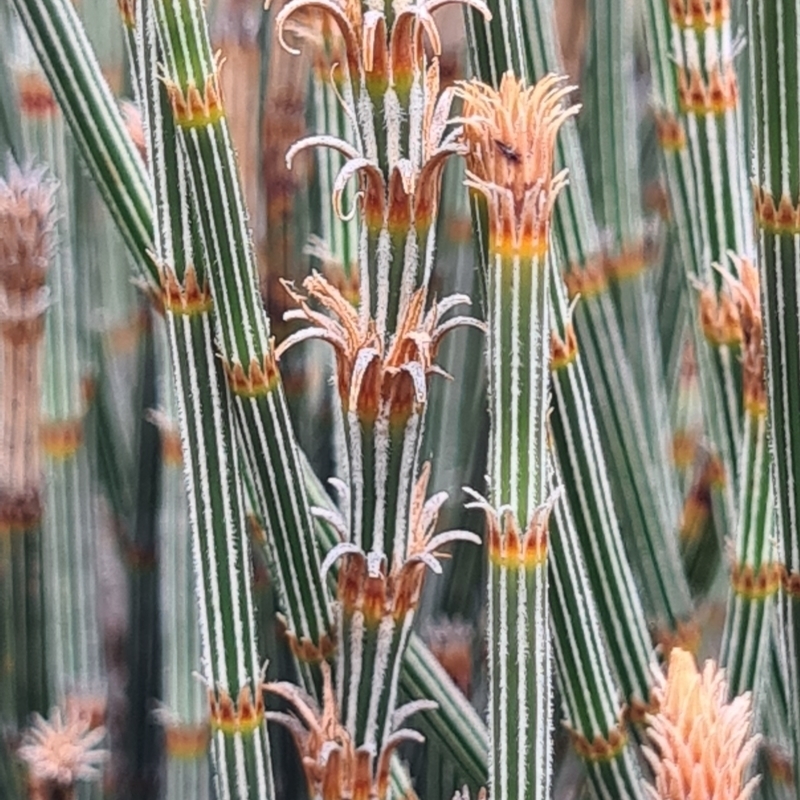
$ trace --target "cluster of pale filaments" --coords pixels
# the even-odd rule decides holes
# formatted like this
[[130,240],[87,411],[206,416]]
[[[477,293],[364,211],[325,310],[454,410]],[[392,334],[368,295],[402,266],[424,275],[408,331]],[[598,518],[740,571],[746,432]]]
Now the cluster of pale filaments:
[[90,717],[76,714],[70,716],[65,720],[56,708],[48,721],[34,713],[32,726],[25,734],[17,753],[18,757],[28,765],[32,800],[48,800],[55,797],[60,797],[66,800],[75,796],[76,784],[80,781],[96,781],[100,776],[100,766],[108,759],[108,752],[98,747],[105,735],[105,729],[101,727],[92,728]]
[[650,741],[654,747],[643,749],[653,771],[655,784],[646,786],[647,795],[654,800],[748,800],[758,784],[758,777],[746,781],[747,773],[759,742],[759,737],[751,735],[752,709],[750,692],[727,701],[728,687],[724,673],[713,661],[707,661],[702,672],[698,671],[693,655],[684,650],[676,647],[671,651],[667,676],[655,673],[659,684],[655,692],[660,708],[659,713],[648,718]]

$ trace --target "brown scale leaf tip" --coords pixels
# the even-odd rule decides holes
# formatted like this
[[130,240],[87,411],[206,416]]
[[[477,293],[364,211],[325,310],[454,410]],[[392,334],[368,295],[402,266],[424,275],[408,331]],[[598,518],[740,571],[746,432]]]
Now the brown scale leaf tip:
[[760,600],[777,593],[781,585],[782,571],[782,565],[772,562],[762,564],[756,571],[751,564],[734,564],[732,568],[731,582],[734,592],[750,600]]
[[17,77],[18,103],[21,115],[28,118],[41,119],[55,116],[58,112],[58,104],[47,81],[38,73],[34,72],[21,75]]
[[742,345],[744,406],[751,415],[764,416],[767,412],[767,393],[765,375],[765,355],[763,337],[763,323],[760,300],[758,271],[749,259],[732,257],[738,271],[738,280],[726,275],[732,299],[738,311],[739,323]]
[[338,575],[337,599],[346,617],[361,612],[368,626],[377,626],[383,619],[392,618],[398,623],[417,608],[427,568],[441,574],[440,559],[446,556],[439,549],[455,541],[466,541],[480,545],[480,537],[470,531],[452,530],[434,535],[440,510],[447,497],[447,493],[440,492],[425,500],[430,474],[430,462],[425,462],[412,492],[409,525],[409,534],[404,554],[395,553],[390,568],[385,554],[376,552],[364,553],[357,545],[343,541],[329,551],[322,566],[323,575],[338,559],[344,559]]
[[[701,639],[701,632],[699,624],[693,620],[688,621],[679,621],[675,629],[669,628],[656,628],[653,632],[653,642],[660,647],[667,660],[674,649],[682,649],[695,654],[699,647]],[[655,703],[656,707],[660,706],[660,696],[656,692],[651,698],[651,702]]]
[[272,340],[260,363],[255,357],[250,360],[247,370],[238,362],[231,363],[224,360],[223,365],[231,390],[235,395],[243,397],[255,397],[267,394],[276,389],[280,382],[274,348]]
[[604,737],[598,734],[591,740],[573,729],[567,723],[562,723],[568,731],[572,745],[580,757],[591,762],[600,762],[609,761],[617,757],[626,746],[628,739],[623,719],[621,715],[618,722]]
[[262,693],[259,686],[255,693],[255,701],[253,697],[253,691],[249,685],[243,685],[239,692],[238,697],[235,701],[226,689],[221,687],[215,691],[209,688],[207,692],[209,708],[209,718],[211,731],[221,731],[226,734],[231,735],[237,733],[247,734],[257,729],[262,723],[264,719],[264,706]]
[[328,663],[322,663],[321,667],[323,678],[323,704],[321,710],[315,700],[296,685],[288,682],[265,683],[264,689],[290,702],[295,714],[268,712],[267,718],[285,726],[293,736],[300,755],[308,784],[309,795],[316,800],[384,800],[388,795],[391,757],[398,745],[408,741],[423,742],[423,737],[415,731],[408,729],[397,730],[388,737],[381,752],[376,755],[372,746],[355,747],[349,731],[341,723]]
[[126,28],[133,30],[136,24],[136,0],[117,0],[118,9],[122,21]]
[[686,496],[682,510],[679,534],[682,546],[695,542],[703,535],[712,511],[712,493],[724,487],[724,467],[719,457],[704,450],[696,461],[696,467],[691,486]]
[[[366,93],[374,104],[387,107],[386,123],[388,131],[387,164],[380,166],[372,157],[333,136],[312,136],[298,142],[287,154],[288,165],[299,151],[312,146],[328,146],[341,152],[346,161],[335,182],[333,197],[337,213],[342,214],[341,203],[342,192],[349,179],[358,174],[361,185],[360,205],[366,224],[373,232],[387,226],[393,236],[401,237],[413,227],[419,236],[426,234],[434,220],[439,200],[441,171],[449,155],[463,151],[450,135],[445,135],[453,94],[452,88],[440,89],[439,57],[442,48],[441,39],[433,14],[438,8],[456,0],[421,0],[415,3],[397,3],[393,22],[389,22],[383,12],[373,7],[365,14],[360,0],[290,0],[276,18],[279,39],[287,52],[298,53],[286,43],[286,33],[291,31],[302,38],[324,43],[330,54],[327,63],[334,67],[333,78],[338,85],[345,76],[350,80],[356,105]],[[414,84],[421,88],[422,126],[419,150],[407,142],[400,142],[401,113],[398,106],[409,103]],[[483,0],[460,0],[488,18],[490,14]],[[426,58],[426,43],[434,57],[429,64]],[[349,110],[351,118],[357,118],[356,108]]]
[[685,650],[674,648],[670,655],[668,672],[666,678],[657,670],[659,712],[649,717],[649,736],[652,747],[644,747],[644,753],[653,770],[654,782],[645,786],[647,794],[653,800],[744,800],[751,797],[759,781],[757,777],[745,783],[746,775],[759,743],[759,737],[751,734],[752,710],[750,692],[727,701],[728,688],[723,671],[712,660],[706,661],[702,674],[698,671],[694,657]]
[[604,259],[604,268],[610,280],[620,281],[637,276],[644,270],[647,265],[644,243],[630,244],[619,253],[615,255],[607,255]]
[[680,106],[682,113],[699,115],[710,114],[721,115],[736,108],[739,99],[737,78],[732,63],[722,65],[715,65],[709,70],[707,78],[695,67],[678,69],[678,89]]
[[169,757],[185,760],[190,759],[197,759],[207,757],[211,733],[208,725],[169,724],[165,726],[165,749]]
[[306,637],[298,638],[293,632],[286,629],[285,620],[283,622],[284,634],[292,652],[301,663],[317,663],[321,661],[329,659],[334,653],[335,649],[335,643],[332,637],[327,633],[322,634],[318,644]]
[[459,83],[455,92],[463,99],[463,139],[467,147],[467,185],[485,195],[489,209],[491,250],[502,255],[541,256],[547,251],[549,225],[552,208],[559,190],[566,182],[566,171],[553,175],[555,141],[559,128],[579,110],[579,106],[564,106],[563,102],[575,87],[563,86],[563,79],[550,74],[529,88],[509,72],[504,75],[498,91],[477,81]]
[[574,362],[578,354],[578,346],[577,337],[572,323],[570,320],[566,325],[563,340],[556,330],[551,333],[551,356],[550,367],[551,371],[557,371],[565,368],[570,364]]
[[704,286],[699,293],[699,307],[700,323],[705,337],[709,343],[715,346],[725,346],[738,347],[742,340],[742,331],[738,307],[730,293],[724,290],[717,292],[709,286]]
[[680,120],[666,110],[656,111],[656,133],[660,145],[666,152],[673,152],[682,150],[686,144],[686,135],[682,124]]
[[200,281],[193,265],[187,267],[182,281],[178,279],[176,274],[170,266],[163,264],[159,266],[162,294],[160,305],[164,310],[176,315],[190,315],[206,313],[210,311],[213,304],[209,286],[207,280]]
[[555,503],[560,496],[560,490],[553,492],[546,502],[535,509],[526,528],[522,530],[512,509],[506,505],[496,510],[485,498],[473,490],[465,487],[465,491],[475,499],[465,507],[484,510],[487,522],[488,554],[492,565],[509,569],[533,569],[546,563],[548,544],[548,527],[550,514]]
[[40,440],[43,451],[50,458],[56,460],[65,460],[75,455],[83,442],[83,418],[78,418],[69,420],[61,420],[43,423],[40,428]]
[[474,644],[476,633],[473,625],[461,621],[449,619],[434,625],[426,625],[424,632],[424,636],[433,655],[466,697],[470,698],[473,680]]
[[205,77],[202,88],[190,79],[185,87],[166,77],[163,78],[168,94],[176,124],[184,128],[200,127],[213,124],[225,116],[220,87],[219,77],[224,61],[219,51],[214,56],[214,67],[211,73]]
[[608,287],[608,273],[605,267],[605,260],[601,255],[582,265],[574,265],[562,274],[566,287],[569,299],[573,300],[579,296],[585,299],[603,293]]
[[781,579],[783,590],[790,598],[796,601],[800,599],[800,572],[790,570],[783,564]]

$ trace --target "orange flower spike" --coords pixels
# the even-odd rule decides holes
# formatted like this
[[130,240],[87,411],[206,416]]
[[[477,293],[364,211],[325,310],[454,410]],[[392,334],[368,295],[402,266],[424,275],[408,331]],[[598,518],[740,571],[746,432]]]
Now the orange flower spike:
[[647,794],[653,800],[748,800],[759,782],[758,776],[745,784],[745,777],[759,742],[759,737],[749,734],[752,719],[751,696],[747,693],[727,702],[728,689],[724,674],[713,661],[707,661],[702,672],[698,671],[693,654],[676,646],[670,653],[668,674],[665,680],[659,673],[661,686],[653,691],[660,708],[659,713],[648,717],[651,726],[649,734],[654,747],[644,749],[645,755],[653,770],[656,785],[646,785]]

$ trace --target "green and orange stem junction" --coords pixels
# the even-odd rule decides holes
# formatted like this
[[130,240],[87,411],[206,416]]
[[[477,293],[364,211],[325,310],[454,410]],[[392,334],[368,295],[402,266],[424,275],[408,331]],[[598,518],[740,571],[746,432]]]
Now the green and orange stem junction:
[[204,11],[200,3],[189,0],[164,0],[156,4],[157,27],[163,54],[164,76],[176,137],[186,150],[187,180],[197,225],[198,248],[209,265],[205,275],[214,304],[213,331],[231,396],[231,405],[245,462],[252,476],[253,507],[266,528],[268,557],[272,565],[295,656],[303,663],[301,675],[309,688],[320,681],[314,665],[331,654],[333,645],[329,601],[320,573],[320,564],[302,472],[301,460],[275,355],[269,324],[257,286],[255,252],[245,210],[243,193],[220,85],[221,56],[212,54]]
[[777,596],[780,588],[781,569],[775,553],[775,514],[768,440],[768,408],[764,358],[763,326],[757,269],[749,260],[738,260],[737,265],[739,276],[737,280],[729,279],[730,301],[736,306],[742,344],[743,404],[744,411],[742,447],[740,457],[740,504],[726,617],[719,662],[726,670],[731,696],[739,695],[747,691],[753,692],[753,703],[756,713],[762,713],[766,681]]
[[[215,336],[215,315],[221,300],[212,294],[208,251],[200,246],[200,215],[190,202],[193,168],[202,172],[203,164],[181,160],[178,140],[185,117],[171,90],[159,78],[157,66],[164,57],[156,34],[159,12],[173,11],[176,25],[192,4],[142,3],[137,11],[138,82],[146,122],[148,159],[156,215],[154,263],[160,283],[159,306],[164,316],[180,435],[180,454],[185,482],[194,595],[197,611],[198,652],[181,654],[183,658],[199,659],[206,696],[178,696],[172,683],[164,716],[170,760],[168,776],[174,786],[175,763],[181,753],[187,760],[210,748],[215,797],[245,800],[255,795],[269,799],[275,797],[261,688],[261,665],[258,658],[241,455],[236,443],[235,400]],[[186,769],[184,789],[203,772]],[[175,656],[173,638],[167,636],[167,657]],[[166,618],[174,613],[178,600],[172,596]],[[192,87],[185,94],[198,114]],[[214,137],[211,123],[206,125],[206,136]],[[213,91],[205,104],[215,106]],[[176,569],[169,579],[177,581],[180,572]],[[170,534],[179,539],[180,530]]]
[[489,787],[494,799],[548,797],[551,780],[550,740],[552,721],[551,674],[547,592],[547,523],[554,498],[548,497],[549,473],[546,422],[549,394],[550,326],[550,220],[556,195],[567,179],[564,172],[553,175],[554,148],[558,129],[578,108],[563,108],[563,99],[572,91],[553,75],[528,88],[508,73],[497,90],[476,82],[459,85],[458,92],[463,99],[463,140],[467,148],[467,184],[485,197],[488,216],[487,298],[489,383],[491,424],[489,464],[490,502],[476,496],[476,505],[486,512],[489,533],[488,634],[490,689],[489,722],[491,742]]

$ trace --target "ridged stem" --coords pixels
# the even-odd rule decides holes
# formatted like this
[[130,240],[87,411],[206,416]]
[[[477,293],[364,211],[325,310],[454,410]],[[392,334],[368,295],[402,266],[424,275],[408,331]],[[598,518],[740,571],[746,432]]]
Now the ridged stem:
[[[159,510],[161,631],[163,660],[163,709],[159,709],[159,717],[164,727],[166,758],[165,797],[169,800],[187,797],[206,800],[210,797],[209,753],[210,735],[207,698],[194,673],[201,653],[201,637],[192,553],[192,527],[189,520],[178,417],[178,407],[172,375],[165,372],[160,387],[161,407],[152,420],[160,428],[162,447],[161,505]],[[156,333],[157,341],[165,350],[168,346],[166,325],[159,321]],[[171,364],[169,353],[164,353],[163,364]]]
[[551,293],[553,314],[550,369],[552,373],[553,408],[550,420],[554,454],[564,489],[565,499],[585,563],[591,566],[588,575],[612,664],[632,717],[640,721],[650,702],[652,652],[647,624],[630,564],[626,555],[622,533],[612,499],[606,458],[601,447],[592,394],[566,301],[565,289],[559,276],[553,276]]
[[800,84],[798,64],[800,25],[800,5],[789,0],[770,0],[760,3],[748,3],[748,49],[752,89],[755,156],[754,195],[759,257],[759,271],[763,297],[770,424],[769,433],[773,467],[778,548],[783,574],[783,590],[780,595],[782,646],[795,771],[795,796],[800,798],[800,780],[796,779],[800,760],[800,582],[800,468],[800,425],[797,410],[800,406],[800,300],[797,266],[800,254],[797,206],[800,199],[800,130],[797,100]]
[[660,348],[651,254],[646,252],[644,221],[640,198],[641,186],[634,64],[635,16],[621,0],[593,0],[589,5],[587,59],[581,82],[584,107],[578,123],[588,167],[588,181],[598,224],[604,233],[604,265],[638,394],[648,411],[644,418],[665,507],[665,520],[677,528],[680,500],[674,473],[669,462],[669,430],[666,424],[667,397],[663,372],[651,354]]
[[780,584],[780,570],[774,554],[774,498],[770,473],[771,465],[767,444],[767,413],[752,413],[746,410],[744,420],[743,452],[741,456],[740,519],[735,541],[735,560],[733,565],[719,661],[726,671],[731,697],[750,691],[754,693],[754,708],[758,716],[766,698],[766,673],[771,645],[772,617]]
[[87,449],[84,439],[83,425],[87,404],[84,392],[85,367],[80,342],[82,332],[80,316],[86,308],[79,298],[72,232],[75,219],[71,202],[72,148],[68,147],[63,121],[52,98],[53,111],[43,118],[25,120],[27,150],[47,162],[61,183],[57,194],[59,241],[49,278],[52,306],[47,318],[41,432],[45,480],[44,553],[44,579],[47,586],[48,646],[51,696],[61,705],[72,702],[78,707],[105,708],[105,678],[101,652],[95,538],[97,531]]
[[[615,498],[626,526],[631,529],[630,541],[637,554],[635,562],[640,571],[648,616],[660,628],[673,629],[691,616],[691,600],[685,578],[678,569],[665,581],[650,581],[650,575],[658,575],[662,565],[652,561],[652,553],[675,548],[674,524],[663,498],[659,473],[663,457],[650,451],[644,402],[637,393],[635,377],[624,346],[624,338],[602,266],[600,239],[588,190],[585,168],[575,125],[568,121],[556,144],[556,165],[570,167],[570,187],[555,202],[553,220],[554,234],[562,253],[571,293],[580,293],[582,298],[575,315],[576,328],[586,355],[586,365],[597,401],[604,444],[609,455]],[[561,71],[552,4],[549,0],[521,3],[510,0],[498,0],[488,3],[494,19],[491,25],[472,14],[467,17],[475,73],[494,84],[508,67],[530,80]]]
[[43,493],[39,436],[43,348],[48,292],[44,284],[50,263],[54,220],[53,188],[40,172],[22,173],[9,162],[9,175],[0,184],[0,370],[3,378],[0,395],[0,649],[4,687],[0,711],[3,724],[25,728],[30,712],[46,713],[48,705],[44,582],[42,572],[42,511]]
[[[19,15],[60,105],[81,153],[102,194],[115,221],[138,265],[144,267],[150,286],[157,286],[158,277],[148,254],[152,239],[152,223],[144,168],[124,125],[119,109],[102,75],[74,6],[66,0],[14,0],[13,4]],[[116,180],[108,180],[109,173],[113,173]]]
[[489,512],[488,622],[487,631],[490,688],[489,723],[492,745],[489,783],[493,796],[501,800],[549,797],[551,778],[551,755],[552,699],[547,591],[547,466],[545,416],[548,405],[548,387],[546,333],[549,329],[549,265],[545,254],[531,258],[492,252],[490,245],[488,285],[488,365],[491,420],[489,469],[492,505],[502,511]]
[[207,692],[216,797],[247,800],[254,795],[272,799],[274,792],[256,641],[247,532],[239,451],[235,444],[233,402],[214,342],[212,309],[204,254],[193,246],[194,218],[186,200],[189,195],[188,172],[175,146],[175,132],[156,67],[160,59],[156,36],[156,9],[150,4],[141,4],[137,25],[141,57],[139,81],[149,139],[147,143],[155,196],[153,206],[158,209],[156,257],[162,277],[162,298],[173,370],[191,532],[196,596],[199,608],[201,669]]
[[556,502],[550,527],[550,555],[548,561],[550,592],[551,628],[554,646],[556,671],[572,745],[584,763],[595,794],[598,798],[640,799],[645,797],[635,751],[629,740],[616,681],[607,650],[589,579],[589,573],[581,551],[577,531],[566,502]]
[[703,401],[705,426],[722,468],[713,496],[720,537],[736,528],[737,461],[741,437],[741,377],[738,367],[739,331],[717,323],[727,309],[724,295],[719,294],[721,279],[712,266],[718,262],[727,273],[731,271],[729,252],[751,258],[753,246],[747,219],[741,119],[732,64],[733,56],[729,4],[701,4],[689,11],[683,1],[670,4],[662,0],[649,0],[645,5],[645,27],[653,79],[653,99],[668,188],[669,202],[685,270],[692,330]]
[[257,513],[265,520],[272,563],[280,574],[279,586],[296,654],[305,660],[315,660],[331,651],[331,628],[307,500],[300,472],[297,447],[256,282],[256,266],[227,121],[219,92],[217,61],[212,57],[203,8],[196,0],[165,0],[156,4],[159,33],[166,63],[168,91],[178,140],[185,153],[204,256],[208,261],[207,278],[214,298],[217,341],[233,396],[239,436],[253,481]]

